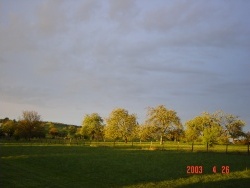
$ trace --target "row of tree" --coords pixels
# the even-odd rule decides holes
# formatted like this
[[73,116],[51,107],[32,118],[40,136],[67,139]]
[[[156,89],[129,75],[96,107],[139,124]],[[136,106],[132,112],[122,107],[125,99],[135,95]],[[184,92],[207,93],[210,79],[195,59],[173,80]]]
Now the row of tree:
[[249,139],[250,133],[244,133],[242,129],[245,125],[245,122],[239,119],[239,117],[231,114],[227,114],[222,111],[218,111],[212,114],[205,112],[198,116],[190,120],[185,123],[185,130],[181,123],[180,119],[175,111],[168,109],[165,106],[161,105],[154,108],[150,107],[148,108],[147,119],[143,125],[139,125],[136,120],[136,114],[129,114],[127,110],[119,108],[112,111],[108,118],[106,120],[106,125],[104,125],[103,120],[97,113],[89,114],[85,116],[82,124],[81,135],[83,135],[85,139],[98,140],[106,139],[115,141],[123,139],[126,142],[136,140],[144,141],[149,140],[159,140],[162,145],[164,140],[173,140],[178,141],[182,140],[189,141],[193,143],[196,141],[202,141],[211,146],[216,143],[224,144],[228,144],[230,140],[234,141],[239,138],[244,138]]
[[94,113],[85,115],[81,127],[69,126],[59,129],[52,123],[43,123],[40,118],[37,112],[31,111],[24,111],[22,118],[18,121],[14,121],[10,120],[2,122],[0,130],[0,134],[8,137],[23,138],[28,139],[49,136],[52,138],[58,137],[77,138],[83,138],[87,140],[103,141],[107,140],[112,141],[124,140],[125,142],[138,140],[143,141],[149,140],[151,141],[156,140],[160,141],[160,144],[163,144],[164,140],[187,141],[194,143],[196,141],[202,141],[208,145],[206,146],[211,146],[216,143],[228,144],[230,140],[235,140],[239,138],[245,138],[248,142],[250,138],[250,133],[244,133],[242,129],[245,125],[245,122],[239,119],[239,117],[231,114],[227,114],[222,111],[218,111],[214,113],[205,112],[198,116],[186,122],[183,126],[177,114],[174,110],[168,109],[165,106],[161,105],[156,107],[148,107],[147,119],[143,125],[138,125],[136,114],[129,114],[127,110],[120,108],[114,109],[106,119],[103,119],[98,113]]

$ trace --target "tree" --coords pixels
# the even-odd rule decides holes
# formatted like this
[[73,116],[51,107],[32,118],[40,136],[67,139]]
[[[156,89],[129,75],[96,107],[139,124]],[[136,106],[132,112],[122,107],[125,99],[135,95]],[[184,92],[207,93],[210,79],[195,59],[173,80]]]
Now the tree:
[[4,133],[1,126],[1,122],[0,125],[0,138],[3,137],[4,137]]
[[186,138],[191,141],[192,141],[192,151],[193,149],[193,145],[194,141],[200,137],[202,137],[203,141],[203,142],[207,144],[207,149],[208,151],[208,146],[211,146],[218,141],[219,136],[221,135],[222,129],[220,125],[217,120],[218,119],[215,119],[213,115],[208,113],[209,112],[204,112],[199,116],[198,116],[193,119],[186,122],[187,129],[186,130]]
[[51,129],[50,127],[49,134],[53,137],[51,138],[56,138],[54,137],[58,136],[59,133],[57,128],[56,127],[52,127]]
[[15,134],[26,139],[30,140],[31,138],[38,137],[45,137],[45,129],[41,121],[40,116],[37,112],[33,111],[24,111],[22,115],[22,119],[18,122],[17,130],[16,130]]
[[117,125],[113,123],[110,122],[109,124],[104,127],[104,137],[105,139],[109,139],[113,140],[115,146],[116,139],[117,141],[120,137],[121,139],[120,133],[118,131],[119,129]]
[[[221,111],[216,111],[215,113],[211,114],[207,112],[203,112],[200,116],[195,117],[195,118],[186,122],[186,136],[187,140],[189,140],[193,142],[200,137],[202,137],[203,141],[207,144],[207,149],[208,151],[208,146],[211,146],[216,143],[225,143],[228,145],[230,137],[234,139],[244,135],[242,128],[245,124],[242,120],[238,119],[238,117],[231,114],[227,114],[220,110]],[[192,145],[192,151],[193,149],[193,143]],[[227,152],[227,148],[226,146],[226,150]]]
[[71,124],[68,128],[68,137],[73,138],[75,135],[77,131],[77,127],[72,125]]
[[240,137],[240,136],[244,136],[244,133],[242,129],[245,125],[245,123],[244,121],[239,119],[239,117],[232,114],[228,114],[220,110],[220,111],[215,112],[213,115],[213,119],[217,121],[220,126],[222,127],[222,131],[223,131],[221,136],[225,143],[228,143],[228,139],[231,137],[234,140]]
[[53,123],[49,122],[51,123],[47,123],[49,124],[49,129],[48,133],[53,137],[51,138],[54,138],[59,135],[59,131],[58,130]]
[[66,138],[68,134],[68,131],[66,127],[65,127],[61,129],[59,129],[59,131],[58,136],[61,137]]
[[8,120],[6,121],[1,125],[2,133],[6,136],[10,138],[12,137],[15,131],[16,127],[16,122],[12,120]]
[[187,141],[191,141],[192,143],[192,152],[193,150],[194,141],[196,141],[202,134],[203,127],[202,124],[202,117],[198,116],[193,119],[186,122],[185,125],[186,127],[185,134]]
[[133,130],[130,135],[129,138],[131,141],[133,147],[133,143],[135,139],[138,139],[139,135],[139,125],[137,122],[136,124],[133,128]]
[[0,124],[3,123],[4,123],[10,120],[7,116],[6,118],[2,119],[0,119]]
[[148,118],[146,122],[146,124],[147,124],[154,127],[154,133],[160,137],[160,144],[163,144],[163,137],[168,135],[171,131],[178,129],[182,129],[182,125],[181,124],[180,119],[177,115],[177,114],[174,110],[170,110],[165,107],[164,105],[161,105],[154,108],[150,107],[148,109],[148,115],[147,113]]
[[249,130],[246,134],[245,132],[244,138],[245,136],[247,147],[248,145],[248,151],[247,149],[248,156],[250,153],[250,148],[249,150],[250,146],[250,132]]
[[239,118],[235,116],[229,116],[228,119],[228,125],[227,123],[226,128],[229,133],[229,134],[233,140],[234,140],[240,137],[241,136],[245,135],[244,134],[242,130],[243,126],[245,126],[245,122],[241,120],[237,119]]
[[82,136],[81,132],[82,128],[81,127],[77,127],[77,130],[75,134],[75,138],[80,139],[82,138]]
[[151,140],[151,142],[154,138],[155,127],[151,125],[145,124],[138,126],[139,127],[138,130],[138,136],[140,140],[140,141],[144,141]]
[[213,116],[213,114],[209,114],[208,112],[204,112],[201,117],[202,117],[203,121],[202,123],[203,129],[203,139],[204,143],[207,143],[207,151],[208,149],[208,145],[211,146],[217,142],[221,134],[222,128],[218,121]]
[[90,138],[92,140],[103,140],[103,128],[104,130],[103,120],[99,114],[95,113],[91,113],[93,114],[89,114],[85,115],[84,119],[82,123],[82,127],[81,132],[85,139],[86,138]]
[[105,128],[105,138],[111,139],[114,140],[114,144],[117,139],[124,139],[124,140],[127,144],[128,139],[131,139],[133,136],[133,131],[135,131],[137,124],[136,119],[136,115],[134,114],[129,114],[127,110],[120,108],[116,108],[118,109],[113,110],[109,116],[106,120],[107,124]]
[[170,130],[168,134],[167,133],[167,138],[170,140],[175,141],[179,141],[183,138],[184,134],[184,132],[183,128],[178,128]]

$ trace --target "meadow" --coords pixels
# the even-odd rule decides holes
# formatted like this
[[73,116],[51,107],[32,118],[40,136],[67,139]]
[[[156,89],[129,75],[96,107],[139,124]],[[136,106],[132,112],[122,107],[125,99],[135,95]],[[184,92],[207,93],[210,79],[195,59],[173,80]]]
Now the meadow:
[[[4,188],[7,187],[248,187],[250,184],[250,157],[245,151],[246,146],[229,146],[227,155],[224,146],[216,146],[209,151],[211,152],[205,152],[204,145],[197,145],[194,152],[190,152],[190,146],[186,144],[172,143],[165,143],[162,147],[156,143],[136,143],[132,144],[116,143],[115,147],[112,143],[65,143],[63,144],[58,142],[54,143],[33,142],[25,143],[5,143],[0,143],[0,187]],[[187,166],[202,166],[201,174],[187,173]],[[223,167],[228,167],[228,171],[221,172]],[[216,173],[212,172],[214,171],[216,166]]]

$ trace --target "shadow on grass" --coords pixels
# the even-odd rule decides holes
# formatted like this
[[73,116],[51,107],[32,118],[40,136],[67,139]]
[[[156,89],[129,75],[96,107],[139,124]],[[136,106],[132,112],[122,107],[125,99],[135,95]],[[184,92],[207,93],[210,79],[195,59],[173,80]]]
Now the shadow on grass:
[[213,182],[200,182],[183,186],[179,186],[179,187],[186,188],[192,187],[193,188],[212,188],[223,188],[221,187],[233,188],[237,187],[238,188],[245,188],[250,186],[250,178],[244,178],[240,179],[236,179],[224,180]]
[[125,186],[128,188],[148,188],[155,187],[153,188],[162,187],[183,187],[185,188],[190,187],[194,188],[207,187],[235,187],[239,188],[244,187],[249,187],[250,183],[250,171],[238,171],[230,174],[224,175],[226,174],[216,174],[200,175],[195,175],[185,178],[180,178],[168,180],[167,179],[163,181],[148,182]]
[[160,181],[137,184],[127,186],[127,187],[132,188],[138,188],[163,187],[186,187],[184,188],[191,187],[242,187],[249,187],[250,183],[250,173],[249,169],[248,171],[244,170],[246,171],[238,171],[228,174],[217,174],[197,175],[193,175],[189,177],[184,178],[180,178],[169,180]]

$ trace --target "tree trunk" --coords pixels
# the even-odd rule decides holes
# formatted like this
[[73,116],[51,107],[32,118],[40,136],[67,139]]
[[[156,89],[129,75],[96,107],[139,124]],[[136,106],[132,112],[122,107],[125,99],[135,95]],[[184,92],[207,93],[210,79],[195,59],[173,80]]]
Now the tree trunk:
[[226,144],[226,154],[228,151],[228,144]]
[[193,153],[194,144],[194,140],[192,143],[192,151]]
[[250,153],[249,149],[250,141],[248,141],[248,142],[248,156]]
[[160,145],[164,144],[163,143],[163,139],[162,134],[160,140]]
[[208,151],[208,147],[209,145],[207,141],[207,143],[207,153]]

